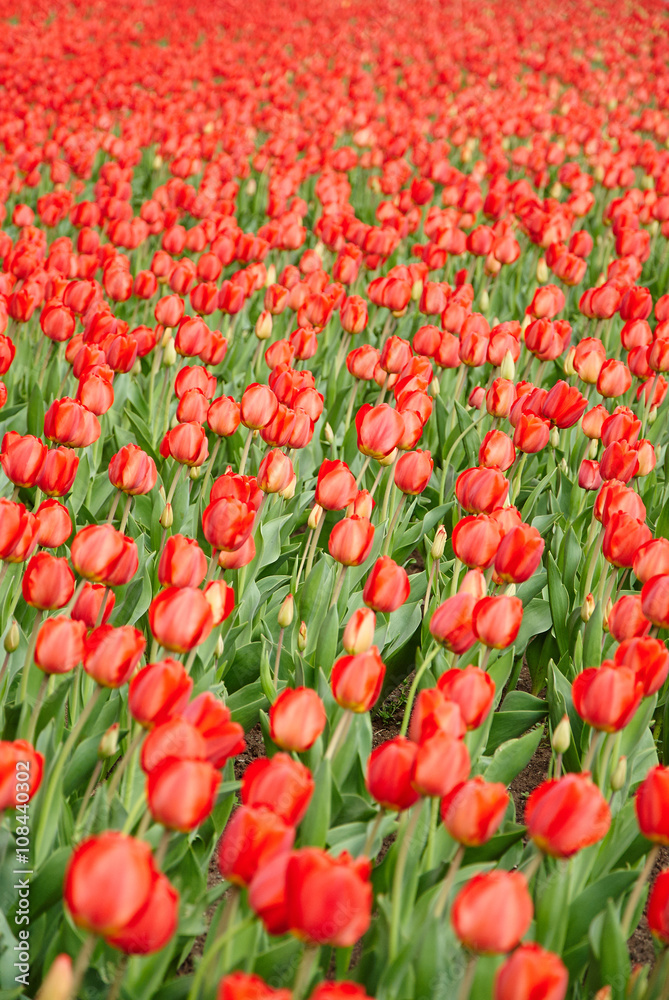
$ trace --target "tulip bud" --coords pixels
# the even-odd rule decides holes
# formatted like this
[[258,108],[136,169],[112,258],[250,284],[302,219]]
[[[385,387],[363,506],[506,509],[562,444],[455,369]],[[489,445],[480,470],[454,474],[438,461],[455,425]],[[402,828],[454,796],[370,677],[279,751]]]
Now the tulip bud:
[[37,1000],[69,1000],[73,992],[74,982],[71,957],[66,954],[59,954],[53,961],[37,995]]
[[257,181],[253,178],[249,178],[245,186],[245,192],[249,197],[253,197],[255,195],[257,188]]
[[134,363],[131,369],[130,374],[134,376],[140,375],[142,371],[141,363],[138,357]]
[[283,629],[289,627],[292,623],[294,612],[294,600],[293,595],[289,593],[284,600],[279,610],[277,618],[279,626]]
[[267,269],[267,275],[265,283],[265,287],[268,288],[272,285],[276,283],[276,268],[274,264],[270,264]]
[[510,381],[514,381],[515,377],[515,365],[511,351],[507,351],[505,354],[500,367],[500,373],[501,377]]
[[223,654],[224,648],[224,640],[223,636],[219,634],[216,645],[214,654],[216,659],[220,659]]
[[647,420],[649,426],[653,424],[656,420],[658,415],[658,411],[656,406],[651,408],[648,417],[648,422]]
[[537,262],[536,271],[536,275],[537,281],[544,283],[547,281],[549,273],[548,268],[546,261],[544,257],[540,257]]
[[159,520],[161,525],[165,530],[171,527],[173,523],[173,512],[171,504],[167,503],[165,506]]
[[331,445],[334,441],[334,433],[329,423],[326,423],[324,429],[324,434],[326,441]]
[[200,477],[201,472],[201,468],[198,466],[192,466],[190,469],[188,474],[190,479],[194,481]]
[[575,347],[571,347],[568,352],[565,359],[564,366],[564,371],[565,375],[570,376],[575,375],[574,359],[576,350]]
[[481,311],[485,313],[488,309],[490,304],[490,298],[487,289],[483,289],[481,293],[479,302]]
[[319,523],[321,519],[323,512],[323,508],[319,504],[315,504],[311,511],[307,522],[310,529],[315,530]]
[[101,739],[98,748],[97,755],[99,760],[104,760],[114,755],[118,751],[119,733],[119,723],[114,723],[106,730]]
[[12,653],[17,650],[20,642],[20,633],[16,621],[13,621],[4,639],[4,648],[7,653]]
[[440,384],[438,379],[433,378],[428,388],[428,392],[432,397],[436,397],[440,395]]
[[302,621],[299,628],[298,637],[298,649],[301,653],[306,649],[307,641],[307,629],[306,622]]
[[271,313],[265,310],[260,313],[255,325],[255,334],[258,340],[262,341],[267,340],[272,336],[272,317]]
[[598,439],[592,439],[589,446],[588,451],[588,456],[590,460],[595,460],[597,456],[599,445]]
[[412,286],[411,295],[412,301],[416,302],[420,301],[422,295],[424,284],[423,286],[423,281],[419,279],[414,282]]
[[569,719],[566,713],[555,728],[552,734],[551,741],[552,747],[556,753],[565,754],[569,747],[571,742],[571,732]]
[[559,199],[562,193],[562,186],[558,180],[552,186],[550,190],[550,194],[552,198]]
[[611,775],[610,784],[612,791],[619,791],[625,786],[627,775],[627,758],[623,755],[619,759]]
[[368,651],[373,642],[376,620],[375,612],[368,608],[363,608],[354,612],[349,619],[345,628],[342,640],[342,644],[347,653],[351,655],[357,655]]
[[591,592],[585,598],[581,610],[581,619],[586,623],[589,621],[595,609],[595,600]]
[[611,599],[609,599],[603,613],[603,627],[604,631],[609,632],[608,624],[608,620],[613,608],[613,603]]
[[559,432],[559,428],[555,427],[552,427],[550,432],[549,439],[550,443],[553,448],[557,448],[559,446],[560,438]]
[[525,332],[528,327],[533,321],[533,320],[530,314],[525,314],[525,315],[521,323],[521,332],[524,336]]
[[440,559],[442,558],[447,538],[447,533],[445,527],[440,524],[436,531],[434,540],[431,549],[431,555],[433,560]]
[[160,343],[160,347],[164,350],[170,342],[172,340],[171,329],[170,327],[166,327],[163,333]]
[[172,367],[176,362],[177,356],[174,339],[171,336],[165,346],[162,360],[162,364],[166,367]]

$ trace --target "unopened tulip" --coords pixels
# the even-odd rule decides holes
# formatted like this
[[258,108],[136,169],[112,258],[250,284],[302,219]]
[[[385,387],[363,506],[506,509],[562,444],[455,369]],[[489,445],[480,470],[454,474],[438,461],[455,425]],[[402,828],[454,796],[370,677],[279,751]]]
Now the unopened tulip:
[[419,745],[411,769],[411,781],[413,788],[423,796],[443,798],[448,795],[457,787],[467,780],[471,765],[470,757],[465,742],[441,730],[437,730],[434,734]]
[[134,719],[146,728],[152,728],[168,721],[180,713],[187,706],[194,682],[188,676],[182,664],[174,659],[167,658],[147,665],[131,679],[128,694],[128,708]]
[[456,738],[461,738],[465,735],[466,727],[458,704],[446,698],[438,688],[425,688],[419,692],[412,712],[409,730],[409,736],[412,741],[420,743],[440,730]]
[[655,638],[647,637],[633,637],[623,641],[615,652],[614,659],[615,664],[627,666],[633,669],[637,679],[643,685],[644,697],[649,697],[661,689],[669,673],[669,652],[664,643]]
[[213,627],[213,618],[210,606],[201,590],[194,587],[176,587],[170,586],[160,592],[153,600],[149,608],[149,623],[151,631],[156,640],[166,649],[172,652],[184,653],[205,642]]
[[44,758],[31,743],[23,739],[18,739],[13,741],[0,741],[0,813],[8,809],[16,809],[18,805],[23,806],[34,797],[41,784],[44,767]]
[[357,413],[355,420],[358,442],[358,449],[364,454],[378,460],[391,454],[400,442],[404,431],[404,422],[401,414],[387,404],[383,403],[374,407],[366,403]]
[[158,563],[158,576],[160,583],[164,586],[187,587],[198,587],[204,580],[207,570],[207,559],[196,540],[180,534],[174,534],[167,539]]
[[411,775],[417,752],[417,744],[402,736],[398,736],[379,745],[370,755],[367,766],[366,786],[370,794],[383,808],[394,811],[402,811],[409,808],[418,801],[419,795],[411,783]]
[[41,625],[37,637],[34,654],[34,662],[45,674],[59,674],[71,671],[82,662],[84,655],[84,644],[86,636],[86,625],[82,622],[73,620],[64,616],[48,617]]
[[511,467],[516,457],[515,447],[510,437],[501,430],[494,429],[487,432],[481,444],[478,455],[479,466],[495,469],[505,472]]
[[461,669],[455,668],[447,671],[439,677],[437,685],[445,698],[458,704],[462,718],[468,730],[477,729],[488,715],[493,705],[495,693],[495,683],[488,673],[476,666],[471,665]]
[[459,475],[455,484],[456,499],[467,513],[490,513],[498,507],[503,505],[509,491],[509,482],[499,470],[491,468],[476,467],[466,470]]
[[522,601],[515,596],[503,595],[482,598],[475,606],[472,615],[472,629],[475,635],[482,643],[490,648],[503,649],[511,645],[515,640],[521,626],[523,614]]
[[108,474],[111,483],[118,489],[130,495],[146,494],[152,490],[157,480],[157,473],[155,462],[142,449],[135,445],[129,443],[113,456],[109,463]]
[[532,942],[520,946],[496,972],[493,1000],[534,1000],[539,997],[543,1000],[562,1000],[566,997],[569,984],[569,972],[559,956]]
[[669,846],[669,768],[658,766],[650,769],[646,777],[637,790],[635,800],[635,810],[641,833],[649,840],[660,845]]
[[288,688],[284,689],[271,707],[269,715],[271,739],[284,751],[303,753],[312,746],[324,730],[327,720],[324,705],[316,691],[305,687],[299,687],[294,689]]
[[354,655],[367,652],[373,643],[376,621],[376,616],[370,608],[362,608],[354,611],[346,625],[342,639],[342,644],[347,653]]
[[187,705],[182,714],[185,719],[195,726],[205,741],[205,757],[217,768],[222,768],[228,759],[244,751],[246,745],[244,740],[242,725],[232,720],[229,708],[209,691],[199,695]]
[[25,569],[22,581],[22,593],[25,601],[34,608],[54,610],[63,607],[68,603],[74,592],[74,575],[65,558],[57,558],[45,552],[38,552],[30,560]]
[[58,501],[50,498],[40,504],[35,515],[38,522],[38,545],[47,548],[57,548],[68,540],[72,532],[72,524],[69,512],[65,506]]
[[0,463],[9,480],[16,486],[25,487],[32,487],[36,485],[47,454],[47,447],[40,439],[32,435],[21,436],[14,431],[9,431],[4,435],[0,455]]
[[665,870],[659,874],[650,892],[646,914],[649,927],[652,933],[666,949],[669,944],[669,870]]
[[287,825],[279,815],[267,808],[243,805],[236,809],[228,823],[219,842],[217,853],[218,866],[222,877],[238,886],[248,886],[257,872],[276,856],[291,851],[295,836],[295,828]]
[[148,806],[154,819],[167,828],[185,833],[194,829],[202,823],[212,811],[221,777],[220,772],[207,761],[168,758],[148,773],[146,790]]
[[102,687],[119,688],[128,681],[140,660],[146,645],[146,639],[139,630],[131,626],[113,627],[109,625],[102,625],[93,630],[85,640],[83,662],[84,670]]
[[572,695],[575,708],[581,718],[595,729],[607,732],[616,732],[624,728],[632,719],[643,697],[643,686],[631,668],[624,666],[614,667],[605,661],[601,667],[587,668],[575,678],[572,684]]
[[363,599],[366,605],[377,612],[391,613],[405,603],[410,594],[410,584],[406,571],[395,563],[389,556],[381,556],[374,565],[367,578],[363,592]]
[[621,643],[634,638],[646,636],[650,632],[651,622],[643,615],[641,598],[639,594],[621,596],[612,607],[607,618],[607,627],[610,633],[617,642]]
[[77,532],[71,546],[71,558],[74,568],[84,579],[94,582],[103,583],[108,586],[122,586],[130,581],[138,569],[138,553],[135,541],[124,535],[108,524],[90,525]]
[[[100,624],[106,624],[113,610],[115,603],[115,596],[112,590],[103,584],[94,584],[86,582],[80,591],[71,612],[71,619],[83,622],[89,630]],[[104,608],[101,612],[104,601]]]
[[345,566],[359,566],[367,559],[372,547],[374,538],[374,528],[368,519],[355,514],[350,517],[347,517],[337,523],[332,530],[328,543],[328,549],[331,555],[336,561]]
[[495,870],[476,875],[460,890],[453,903],[451,919],[456,934],[461,942],[472,951],[483,954],[506,953],[514,949],[528,930],[533,917],[533,906],[524,875],[518,871]]
[[532,792],[525,805],[525,820],[530,838],[545,853],[553,857],[567,858],[601,840],[608,832],[611,821],[611,813],[607,802],[599,788],[592,782],[588,774],[570,773],[559,779],[545,782]]
[[441,816],[445,826],[451,836],[461,844],[468,846],[478,846],[488,841],[496,832],[500,826],[510,800],[506,788],[503,784],[486,782],[482,777],[478,776],[457,787],[441,804]]
[[243,546],[249,537],[253,529],[256,513],[254,507],[233,496],[224,496],[211,502],[203,511],[202,522],[203,532],[206,539],[214,548],[229,551],[235,551]]
[[329,510],[343,510],[356,499],[358,491],[354,477],[345,462],[324,459],[319,469],[316,487],[315,501],[321,508]]
[[277,753],[271,759],[265,758],[256,759],[247,767],[242,779],[241,796],[243,804],[255,807],[264,806],[273,810],[288,824],[297,825],[305,815],[314,790],[314,782],[310,770],[304,765],[294,760],[287,753]]
[[450,651],[461,654],[467,651],[477,640],[473,630],[473,612],[478,600],[470,594],[465,592],[461,592],[449,598],[436,608],[430,621],[430,632],[435,639]]
[[352,947],[367,930],[371,922],[372,888],[369,879],[371,867],[367,858],[352,859],[345,851],[336,858],[317,848],[304,848],[293,853],[288,862],[286,873],[286,905],[288,921],[294,934],[315,944],[329,944],[336,947]]

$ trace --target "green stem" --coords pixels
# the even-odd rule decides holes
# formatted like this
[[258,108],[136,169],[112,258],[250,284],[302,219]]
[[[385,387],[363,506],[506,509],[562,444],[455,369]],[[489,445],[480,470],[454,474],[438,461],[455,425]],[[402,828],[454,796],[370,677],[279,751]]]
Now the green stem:
[[395,866],[392,889],[391,915],[389,937],[389,959],[392,964],[397,956],[399,945],[400,921],[400,915],[402,911],[402,894],[404,874],[410,846],[422,809],[422,800],[410,809],[403,831],[400,834],[401,839]]
[[306,534],[306,539],[302,554],[297,571],[294,585],[292,589],[295,594],[298,588],[308,551],[309,551],[313,533],[313,529],[310,529]]
[[204,953],[196,971],[187,1000],[198,1000],[206,971],[211,962],[233,937],[252,926],[257,919],[254,913],[242,921],[226,930],[223,934],[219,935],[208,950]]
[[344,435],[346,435],[351,422],[352,413],[359,388],[360,382],[356,379],[350,395],[349,401],[344,422]]
[[284,632],[284,628],[281,628],[279,633],[274,670],[274,687],[276,693],[278,688],[280,661]]
[[323,513],[322,511],[318,524],[312,533],[310,541],[311,541],[311,546],[305,570],[305,579],[309,577],[313,564],[320,534],[322,529],[325,517],[324,511]]
[[42,679],[35,704],[32,710],[27,730],[26,737],[27,742],[33,744],[33,738],[37,722],[43,701],[45,692],[49,682],[49,675],[45,674]]
[[140,725],[138,730],[132,739],[125,753],[114,769],[107,791],[108,801],[111,802],[114,795],[121,782],[121,779],[133,755],[138,748],[144,736],[144,730]]
[[22,704],[26,703],[29,676],[31,663],[35,649],[37,638],[43,615],[43,611],[39,608],[36,614],[27,649],[22,672],[19,694],[19,703]]
[[375,818],[371,827],[368,832],[362,851],[362,856],[369,857],[371,852],[380,826],[385,814],[385,809],[381,807]]
[[383,501],[381,516],[381,521],[385,521],[388,515],[388,511],[391,493],[394,486],[394,471],[400,454],[398,450],[390,467]]
[[366,456],[362,466],[360,470],[356,479],[356,486],[360,487],[362,481],[365,473],[371,461],[371,456]]
[[393,535],[402,512],[406,499],[406,494],[402,494],[398,502],[384,540],[382,554],[387,556],[389,552]]
[[324,757],[325,760],[330,760],[334,758],[339,746],[345,739],[352,722],[353,714],[350,710],[344,710],[331,737],[326,751]]
[[319,952],[319,946],[307,945],[304,951],[299,965],[297,971],[295,981],[292,992],[292,1000],[302,1000],[306,993],[312,977]]
[[184,468],[184,465],[179,463],[171,484],[169,492],[167,496],[166,502],[166,506],[171,504],[176,489]]
[[202,502],[206,495],[213,466],[220,448],[222,439],[221,437],[217,437],[216,441],[206,468],[204,477],[200,493],[200,501]]
[[458,994],[458,1000],[469,1000],[474,981],[478,959],[478,955],[472,955],[468,961]]
[[77,996],[86,971],[89,965],[97,940],[94,935],[89,934],[84,940],[80,949],[75,963],[73,969],[73,977],[69,995],[75,999]]
[[334,587],[331,600],[330,607],[336,606],[341,592],[347,567],[346,565],[341,565]]
[[106,1000],[118,1000],[120,993],[121,986],[126,970],[128,962],[128,955],[123,955],[120,960],[108,992]]
[[591,733],[591,737],[589,746],[585,756],[582,762],[581,769],[582,772],[590,771],[595,752],[599,747],[602,735],[602,732],[597,731],[595,735]]
[[450,864],[447,874],[435,903],[434,910],[434,918],[440,919],[445,909],[455,878],[463,860],[465,851],[464,845],[459,845],[457,850]]
[[103,762],[98,760],[89,780],[88,784],[84,793],[78,814],[75,822],[74,831],[74,840],[77,840],[83,827],[83,823],[93,791],[97,783],[103,766]]
[[47,824],[54,820],[53,811],[54,801],[65,764],[103,690],[101,687],[97,687],[91,698],[86,702],[78,719],[56,759],[46,787],[46,795],[42,801],[35,841],[35,854],[37,866],[41,864],[43,860],[40,850],[44,837]]
[[129,516],[133,498],[131,494],[128,494],[124,507],[121,521],[118,530],[122,533],[124,532],[126,527]]
[[409,691],[402,724],[400,732],[400,736],[405,736],[409,725],[413,703],[420,681],[425,672],[432,661],[437,655],[440,649],[439,645],[434,647],[428,654],[416,672]]
[[244,446],[240,462],[239,474],[243,476],[245,469],[254,432],[254,428],[249,428],[246,440]]

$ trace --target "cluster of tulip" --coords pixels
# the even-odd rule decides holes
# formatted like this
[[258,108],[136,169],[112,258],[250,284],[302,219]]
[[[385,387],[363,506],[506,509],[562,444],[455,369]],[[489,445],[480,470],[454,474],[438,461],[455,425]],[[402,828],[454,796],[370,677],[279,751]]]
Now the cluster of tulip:
[[[0,994],[44,1000],[261,1000],[430,997],[466,1000],[667,1000],[669,974],[669,578],[669,498],[666,395],[669,384],[669,52],[666,11],[651,0],[632,7],[479,6],[429,0],[417,7],[325,0],[316,13],[305,3],[202,4],[185,18],[172,0],[68,7],[47,15],[21,0],[5,12],[0,95],[0,525],[0,852]],[[653,966],[637,964],[627,940],[640,924],[656,942]],[[526,802],[513,780],[533,768]]]

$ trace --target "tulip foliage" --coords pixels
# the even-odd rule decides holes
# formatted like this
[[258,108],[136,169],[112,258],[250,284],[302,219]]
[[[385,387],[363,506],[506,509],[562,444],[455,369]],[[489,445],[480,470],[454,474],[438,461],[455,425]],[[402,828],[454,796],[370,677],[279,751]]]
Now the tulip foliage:
[[[205,2],[186,12],[170,0],[39,6],[19,0],[3,11],[0,101],[0,782],[0,995],[17,1000],[343,1000],[584,1000],[668,1000],[669,971],[669,234],[669,20],[666,4],[467,4],[438,0],[416,4]],[[649,935],[642,965],[632,934]]]

